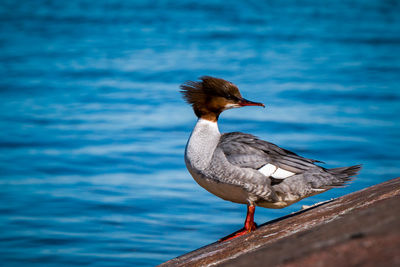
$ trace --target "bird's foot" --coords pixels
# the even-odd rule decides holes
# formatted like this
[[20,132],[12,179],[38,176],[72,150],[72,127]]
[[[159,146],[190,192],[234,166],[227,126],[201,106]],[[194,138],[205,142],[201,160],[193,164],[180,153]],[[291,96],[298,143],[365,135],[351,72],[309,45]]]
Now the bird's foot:
[[218,240],[218,242],[223,242],[231,240],[237,237],[245,235],[256,230],[257,226],[258,225],[254,223],[246,229],[246,227],[243,228],[233,233]]

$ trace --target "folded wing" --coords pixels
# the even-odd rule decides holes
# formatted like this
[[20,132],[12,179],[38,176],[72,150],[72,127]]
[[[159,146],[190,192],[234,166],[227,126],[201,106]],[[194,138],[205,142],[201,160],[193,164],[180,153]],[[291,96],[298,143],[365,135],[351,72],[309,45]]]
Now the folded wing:
[[258,170],[267,176],[277,179],[283,179],[293,175],[302,173],[312,168],[319,167],[313,163],[319,162],[319,161],[302,157],[292,152],[266,141],[261,140],[252,135],[239,132],[231,132],[222,135],[218,146],[223,150],[226,157],[231,164],[241,167],[250,168]]

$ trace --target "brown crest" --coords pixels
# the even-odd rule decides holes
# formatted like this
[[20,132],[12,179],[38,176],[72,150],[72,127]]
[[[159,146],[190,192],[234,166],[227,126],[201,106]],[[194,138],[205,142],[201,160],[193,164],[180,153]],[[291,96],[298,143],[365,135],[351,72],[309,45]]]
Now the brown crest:
[[191,104],[196,115],[200,118],[204,118],[212,121],[216,121],[219,115],[225,108],[227,104],[234,103],[242,97],[237,87],[231,82],[218,78],[207,76],[201,77],[199,82],[189,81],[180,86],[182,95],[183,93],[183,98],[190,104]]

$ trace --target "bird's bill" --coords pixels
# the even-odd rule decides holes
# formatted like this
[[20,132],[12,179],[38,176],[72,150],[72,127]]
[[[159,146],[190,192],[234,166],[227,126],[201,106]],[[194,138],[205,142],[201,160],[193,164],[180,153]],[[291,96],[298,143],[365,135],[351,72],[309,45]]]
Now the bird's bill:
[[265,108],[265,105],[262,103],[250,101],[243,98],[241,99],[240,100],[238,104],[241,106],[261,106]]

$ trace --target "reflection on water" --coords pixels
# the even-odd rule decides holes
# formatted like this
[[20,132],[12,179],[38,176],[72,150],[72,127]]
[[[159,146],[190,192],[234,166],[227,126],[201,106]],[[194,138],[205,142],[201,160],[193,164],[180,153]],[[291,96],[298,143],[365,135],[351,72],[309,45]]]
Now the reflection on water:
[[398,176],[400,151],[398,115],[400,111],[399,71],[400,67],[399,4],[395,1],[300,1],[238,2],[227,5],[213,1],[95,1],[76,1],[2,1],[0,27],[0,100],[0,239],[1,261],[7,265],[56,265],[137,266],[154,265],[209,243],[241,227],[245,213],[245,207],[218,199],[198,186],[186,171],[183,160],[184,145],[196,120],[190,108],[183,102],[178,91],[179,84],[203,75],[213,75],[227,79],[237,84],[246,98],[268,104],[266,109],[249,108],[225,112],[220,119],[221,131],[242,131],[251,133],[308,157],[320,159],[326,162],[328,167],[365,164],[360,177],[347,188],[334,190],[308,199],[283,210],[257,209],[256,220],[262,222],[296,211],[300,206],[342,195]]

